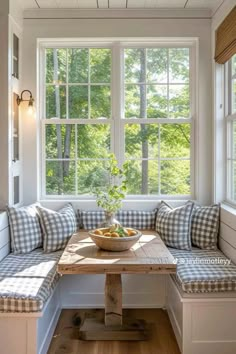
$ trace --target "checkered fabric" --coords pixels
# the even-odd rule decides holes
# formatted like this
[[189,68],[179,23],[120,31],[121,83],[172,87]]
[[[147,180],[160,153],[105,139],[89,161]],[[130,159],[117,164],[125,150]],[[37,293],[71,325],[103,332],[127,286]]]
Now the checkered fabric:
[[19,255],[9,254],[0,264],[0,312],[37,312],[42,311],[44,305],[58,282],[59,276],[56,270],[58,262],[62,252],[60,251],[49,254],[45,254],[42,249],[38,249],[30,253],[23,255]]
[[40,216],[40,220],[42,227],[44,236],[43,247],[45,252],[53,252],[65,248],[66,245],[70,237],[77,229],[77,222],[75,213],[71,204],[68,204],[58,211],[55,211],[40,207],[37,207]]
[[191,239],[190,235],[191,227],[191,218],[194,204],[191,202],[186,203],[185,205],[174,209],[167,204],[163,200],[157,212],[156,223],[156,230],[159,234],[166,245],[177,248],[178,249],[191,250]]
[[105,219],[105,215],[104,211],[98,210],[94,210],[96,211],[81,211],[81,227],[86,230],[91,230],[97,228]]
[[125,227],[129,227],[142,230],[153,230],[155,229],[155,225],[157,209],[155,209],[151,211],[131,210],[122,210],[118,211],[116,216],[119,222]]
[[40,226],[39,218],[36,206],[40,204],[32,204],[31,206],[18,208],[12,207],[7,208],[9,218],[11,241],[11,249],[14,254],[28,253],[37,248],[42,246],[42,232]]
[[169,248],[169,250],[176,260],[177,262],[177,275],[173,276],[177,281],[177,282],[184,292],[191,293],[204,293],[213,292],[236,291],[236,265],[226,258],[222,252],[218,250],[201,250],[198,248],[193,248],[192,251],[185,251]]
[[[152,230],[155,228],[156,210],[157,209],[150,211],[128,210],[121,210],[116,213],[116,219],[125,227],[131,227],[137,229],[143,229]],[[105,215],[104,211],[96,210],[98,211],[81,211],[81,222],[82,226],[81,227],[87,230],[95,229],[97,227],[104,221]]]
[[214,250],[217,249],[218,234],[219,226],[219,221],[220,209],[219,204],[205,207],[199,207],[195,206],[192,216],[191,233],[192,244],[202,249]]

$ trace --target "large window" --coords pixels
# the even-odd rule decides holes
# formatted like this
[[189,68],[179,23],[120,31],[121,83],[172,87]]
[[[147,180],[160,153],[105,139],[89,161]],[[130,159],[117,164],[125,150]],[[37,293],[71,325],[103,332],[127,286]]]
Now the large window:
[[225,65],[226,81],[226,112],[227,134],[227,200],[231,202],[236,203],[236,55],[234,55],[230,61]]
[[103,188],[108,180],[107,171],[109,153],[114,152],[120,164],[128,160],[128,195],[142,195],[172,197],[193,197],[193,142],[194,88],[193,84],[194,68],[193,62],[194,50],[191,44],[159,44],[107,43],[100,45],[96,44],[59,47],[49,46],[42,48],[42,73],[43,81],[41,86],[42,156],[42,196],[47,197],[83,196],[90,195],[93,188],[99,186]]

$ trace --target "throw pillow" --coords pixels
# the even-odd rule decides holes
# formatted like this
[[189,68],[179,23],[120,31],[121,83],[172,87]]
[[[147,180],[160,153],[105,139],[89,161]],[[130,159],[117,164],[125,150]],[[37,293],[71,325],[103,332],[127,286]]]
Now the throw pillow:
[[184,250],[191,250],[191,221],[194,204],[191,202],[186,203],[186,205],[173,209],[173,208],[163,201],[162,201],[159,208],[157,212],[156,223],[156,231],[158,232],[165,244],[171,247]]
[[157,209],[155,209],[150,211],[138,210],[121,210],[117,212],[116,217],[119,222],[125,227],[129,227],[141,230],[153,230],[155,229],[155,225],[156,215]]
[[201,207],[195,206],[192,215],[191,234],[192,244],[202,249],[213,250],[217,249],[218,236],[219,226],[219,222],[220,208],[218,204],[214,205]]
[[28,206],[19,208],[13,207],[8,207],[7,209],[9,220],[10,227],[11,247],[11,251],[15,254],[22,254],[30,252],[37,248],[42,246],[42,233],[39,220],[39,216],[36,207],[36,206],[40,204],[33,204]]
[[56,251],[65,248],[66,245],[71,235],[76,231],[77,227],[76,215],[71,204],[68,204],[58,211],[55,211],[41,207],[37,207],[40,216],[40,220],[43,231],[44,236],[43,243],[44,252],[48,253]]

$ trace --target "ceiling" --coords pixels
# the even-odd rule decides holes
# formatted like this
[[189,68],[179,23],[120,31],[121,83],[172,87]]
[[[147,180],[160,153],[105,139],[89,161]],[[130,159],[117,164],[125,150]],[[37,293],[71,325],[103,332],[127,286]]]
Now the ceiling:
[[160,9],[208,9],[212,11],[216,11],[222,4],[225,0],[21,0],[22,5],[24,9],[44,9],[48,8],[75,9],[153,9],[151,8]]

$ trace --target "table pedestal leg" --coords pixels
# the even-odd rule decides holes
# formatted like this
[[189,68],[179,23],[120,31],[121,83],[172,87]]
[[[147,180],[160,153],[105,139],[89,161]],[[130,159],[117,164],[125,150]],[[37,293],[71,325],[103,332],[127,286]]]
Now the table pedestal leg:
[[106,274],[105,291],[105,320],[106,321],[102,322],[95,318],[87,318],[80,329],[79,334],[79,339],[86,340],[124,340],[128,341],[147,340],[147,334],[146,324],[144,320],[129,319],[122,320],[122,291],[121,274]]
[[122,324],[122,291],[121,274],[107,274],[106,276],[105,289],[105,325],[108,326],[121,326]]

